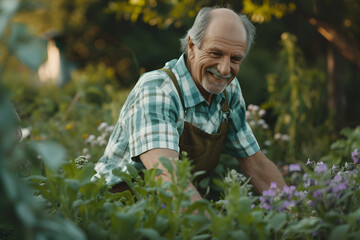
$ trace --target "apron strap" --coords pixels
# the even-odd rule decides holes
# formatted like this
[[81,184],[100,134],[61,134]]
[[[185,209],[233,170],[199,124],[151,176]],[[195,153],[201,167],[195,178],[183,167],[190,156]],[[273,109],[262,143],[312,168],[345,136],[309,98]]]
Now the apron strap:
[[225,102],[222,108],[222,110],[225,114],[227,112],[231,112],[231,109],[229,108],[227,96],[225,89],[223,92],[225,97]]
[[158,70],[163,71],[171,78],[171,79],[176,88],[177,91],[181,101],[182,105],[185,111],[185,106],[183,97],[180,91],[180,90],[175,74],[169,69],[163,68]]

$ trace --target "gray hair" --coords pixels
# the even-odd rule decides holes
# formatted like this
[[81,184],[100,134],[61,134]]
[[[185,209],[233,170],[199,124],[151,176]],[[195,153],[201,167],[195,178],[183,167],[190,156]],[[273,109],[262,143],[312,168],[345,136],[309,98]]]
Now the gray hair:
[[[180,40],[181,46],[180,50],[184,53],[187,54],[188,37],[190,37],[193,43],[199,48],[200,48],[203,40],[205,36],[206,30],[210,21],[210,12],[219,7],[203,7],[199,12],[196,17],[193,25],[188,31],[186,35]],[[245,57],[250,50],[252,44],[253,44],[255,36],[255,27],[249,19],[243,14],[238,14],[238,15],[242,22],[246,30],[247,34],[247,44],[245,52]]]

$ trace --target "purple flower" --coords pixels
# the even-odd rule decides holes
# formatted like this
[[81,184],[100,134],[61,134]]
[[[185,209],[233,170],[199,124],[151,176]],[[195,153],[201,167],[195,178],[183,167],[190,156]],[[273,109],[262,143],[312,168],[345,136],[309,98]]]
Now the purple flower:
[[326,172],[328,168],[326,164],[322,162],[321,162],[317,163],[317,164],[315,168],[315,172],[317,173],[321,173]]
[[309,157],[306,163],[306,165],[308,165],[312,163],[310,160],[310,159]]
[[322,195],[322,190],[318,189],[320,190],[315,190],[317,191],[313,192],[313,197],[316,199],[321,197]]
[[351,155],[353,160],[354,164],[357,164],[359,161],[359,154],[358,149],[355,149],[352,153]]
[[347,188],[347,186],[346,182],[341,182],[343,183],[336,184],[332,186],[332,193],[337,197],[335,198],[340,198],[343,193]]
[[268,190],[264,190],[262,194],[263,196],[267,196],[274,197],[276,196],[276,191],[274,189],[270,189]]
[[272,206],[266,203],[262,205],[263,209],[264,207],[266,211],[270,210],[272,207]]
[[267,211],[271,209],[272,208],[272,204],[273,202],[272,198],[267,198],[262,196],[261,198],[260,196],[260,207],[265,209]]
[[342,176],[339,174],[335,175],[335,176],[333,180],[336,182],[340,182],[342,180]]
[[282,191],[283,194],[288,195],[286,196],[290,199],[293,195],[296,188],[296,186],[291,186],[289,187],[285,185]]
[[290,200],[290,201],[285,200],[279,208],[280,213],[281,212],[285,209],[289,209],[289,207],[295,206],[295,202],[294,200]]
[[277,187],[277,183],[275,182],[271,182],[270,185],[270,189],[276,189]]
[[292,172],[297,171],[301,171],[301,167],[300,164],[290,164],[289,167],[289,171]]

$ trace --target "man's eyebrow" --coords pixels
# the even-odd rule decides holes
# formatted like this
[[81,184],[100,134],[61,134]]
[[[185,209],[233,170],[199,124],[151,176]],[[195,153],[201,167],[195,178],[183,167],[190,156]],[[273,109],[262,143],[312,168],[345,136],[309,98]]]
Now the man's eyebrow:
[[238,58],[241,59],[245,56],[242,54],[238,54],[236,55],[231,56],[234,58]]
[[[207,50],[210,51],[214,51],[222,53],[224,51],[219,48],[215,46],[213,47],[211,47]],[[231,55],[231,57],[236,58],[242,59],[244,58],[244,54],[240,53],[239,54]]]
[[211,51],[215,51],[222,52],[222,50],[217,47],[210,47],[209,50]]

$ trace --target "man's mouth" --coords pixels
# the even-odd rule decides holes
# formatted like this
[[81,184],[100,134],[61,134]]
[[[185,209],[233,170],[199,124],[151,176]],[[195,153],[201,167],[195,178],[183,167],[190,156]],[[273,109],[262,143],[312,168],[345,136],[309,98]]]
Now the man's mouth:
[[216,79],[223,81],[229,81],[231,79],[232,75],[231,73],[230,73],[226,75],[219,74],[221,73],[216,69],[212,68],[208,68],[207,71],[213,75]]

